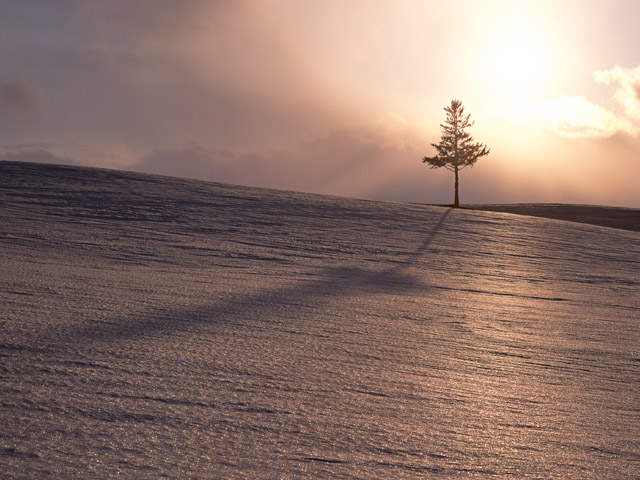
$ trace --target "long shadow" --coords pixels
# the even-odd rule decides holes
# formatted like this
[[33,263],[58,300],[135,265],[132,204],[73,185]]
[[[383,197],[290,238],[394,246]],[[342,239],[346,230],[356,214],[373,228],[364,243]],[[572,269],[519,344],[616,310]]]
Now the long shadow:
[[422,257],[430,246],[436,236],[441,229],[447,218],[453,209],[449,207],[443,214],[437,223],[433,228],[423,243],[405,262],[394,269],[394,271],[401,270],[407,268],[407,266],[412,265],[418,258]]
[[[384,270],[376,271],[355,267],[333,267],[322,270],[315,280],[302,280],[291,286],[264,290],[248,296],[238,294],[216,304],[188,309],[177,309],[172,313],[149,313],[140,318],[114,318],[106,322],[88,327],[49,331],[44,334],[47,339],[57,338],[62,344],[71,344],[76,345],[82,342],[111,342],[123,338],[151,335],[179,329],[184,329],[196,324],[230,323],[238,319],[269,318],[269,311],[280,305],[301,305],[318,308],[339,297],[353,297],[366,294],[403,293],[423,293],[431,288],[421,279],[406,270],[425,254],[452,210],[447,209],[419,248],[400,264]],[[45,344],[52,344],[45,340]]]

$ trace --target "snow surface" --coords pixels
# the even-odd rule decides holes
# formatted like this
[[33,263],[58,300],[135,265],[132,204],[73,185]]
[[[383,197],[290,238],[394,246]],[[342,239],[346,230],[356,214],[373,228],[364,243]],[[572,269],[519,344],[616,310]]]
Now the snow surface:
[[105,170],[0,162],[0,407],[1,411],[0,470],[2,478],[340,478],[383,479],[420,478],[637,478],[640,461],[640,233],[539,218],[396,203],[376,202],[234,186]]

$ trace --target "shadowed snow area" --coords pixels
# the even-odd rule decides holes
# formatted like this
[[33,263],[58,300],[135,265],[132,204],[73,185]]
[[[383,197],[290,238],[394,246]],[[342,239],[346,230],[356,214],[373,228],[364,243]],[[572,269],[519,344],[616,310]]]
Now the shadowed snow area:
[[591,224],[640,232],[640,209],[601,206],[581,205],[551,204],[504,204],[500,205],[471,205],[467,207],[478,210],[494,211],[524,215],[529,215],[546,218],[551,218],[568,221]]
[[0,467],[3,478],[350,478],[373,479],[430,478],[507,478],[632,479],[640,469],[640,233],[510,214],[369,201],[233,186],[107,170],[0,162],[0,406],[1,410]]

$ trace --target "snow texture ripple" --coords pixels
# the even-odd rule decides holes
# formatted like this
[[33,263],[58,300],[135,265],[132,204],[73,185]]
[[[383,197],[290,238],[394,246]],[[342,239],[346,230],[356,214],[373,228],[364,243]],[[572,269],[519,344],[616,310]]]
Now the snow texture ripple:
[[5,478],[330,478],[334,479],[493,478],[638,479],[640,468],[640,243],[639,233],[532,217],[266,190],[105,170],[0,162],[0,477]]

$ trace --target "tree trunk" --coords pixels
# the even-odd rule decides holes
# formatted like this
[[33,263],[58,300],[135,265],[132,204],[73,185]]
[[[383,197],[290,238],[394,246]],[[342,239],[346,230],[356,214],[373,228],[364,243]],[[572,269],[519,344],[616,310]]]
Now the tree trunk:
[[455,176],[455,191],[454,202],[453,207],[459,207],[459,196],[458,189],[459,185],[458,166],[456,165],[454,170]]

